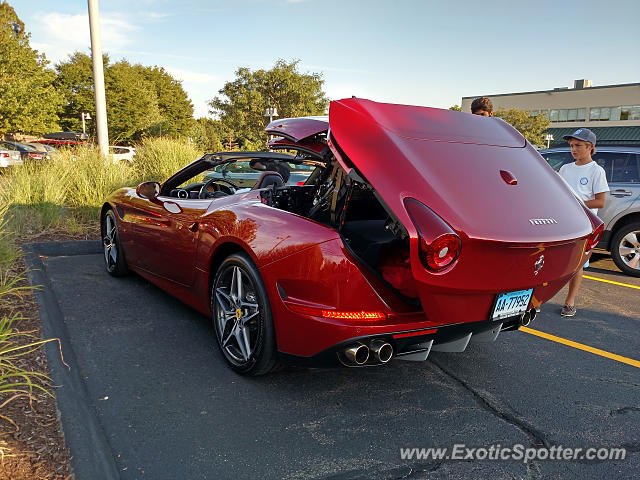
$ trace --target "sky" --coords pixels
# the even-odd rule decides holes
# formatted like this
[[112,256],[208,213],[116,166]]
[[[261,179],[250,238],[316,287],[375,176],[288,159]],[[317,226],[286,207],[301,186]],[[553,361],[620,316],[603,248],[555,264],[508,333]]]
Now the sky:
[[[125,59],[132,63],[163,67],[181,82],[194,105],[195,117],[210,116],[207,102],[216,96],[226,82],[233,81],[237,68],[271,69],[278,59],[299,60],[299,71],[321,73],[328,98],[333,99],[355,96],[377,101],[445,108],[461,103],[461,97],[573,87],[574,79],[591,79],[594,86],[640,82],[640,38],[638,34],[639,0],[602,1],[586,0],[539,1],[401,0],[101,0],[100,11],[103,50],[114,61]],[[8,0],[31,35],[31,46],[46,55],[52,66],[76,51],[91,53],[87,0]]]

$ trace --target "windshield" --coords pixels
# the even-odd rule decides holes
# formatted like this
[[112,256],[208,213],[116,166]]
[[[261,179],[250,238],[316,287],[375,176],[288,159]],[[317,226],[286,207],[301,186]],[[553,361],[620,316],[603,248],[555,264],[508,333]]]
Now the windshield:
[[296,163],[277,161],[261,161],[255,160],[242,160],[221,165],[200,174],[184,183],[183,185],[206,181],[212,178],[220,179],[229,181],[242,188],[248,187],[249,188],[253,187],[260,176],[265,171],[274,171],[279,173],[287,185],[303,185],[318,165],[311,162],[307,163]]

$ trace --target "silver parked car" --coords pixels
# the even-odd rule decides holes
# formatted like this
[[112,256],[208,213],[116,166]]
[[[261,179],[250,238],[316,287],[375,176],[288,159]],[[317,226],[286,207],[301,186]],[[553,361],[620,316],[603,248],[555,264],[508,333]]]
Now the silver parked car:
[[[607,195],[605,207],[598,210],[598,215],[605,224],[605,233],[597,247],[610,251],[613,260],[620,270],[629,275],[640,277],[640,146],[598,146],[596,148],[597,153],[591,158],[605,169],[610,190]],[[541,150],[540,153],[557,172],[563,164],[574,162],[569,146]]]

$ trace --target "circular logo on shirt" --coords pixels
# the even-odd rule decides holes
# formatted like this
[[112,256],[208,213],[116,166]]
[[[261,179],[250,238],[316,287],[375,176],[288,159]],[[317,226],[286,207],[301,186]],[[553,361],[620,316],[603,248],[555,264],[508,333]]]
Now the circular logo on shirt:
[[586,177],[582,177],[580,180],[580,184],[583,185],[587,185],[588,183],[588,178]]

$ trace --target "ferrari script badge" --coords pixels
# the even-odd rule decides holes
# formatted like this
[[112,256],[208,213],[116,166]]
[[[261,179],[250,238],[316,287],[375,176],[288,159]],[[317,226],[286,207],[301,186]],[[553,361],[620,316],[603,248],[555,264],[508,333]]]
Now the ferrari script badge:
[[539,259],[535,262],[534,266],[535,272],[534,270],[534,275],[538,275],[538,274],[544,265],[544,255],[541,255]]

